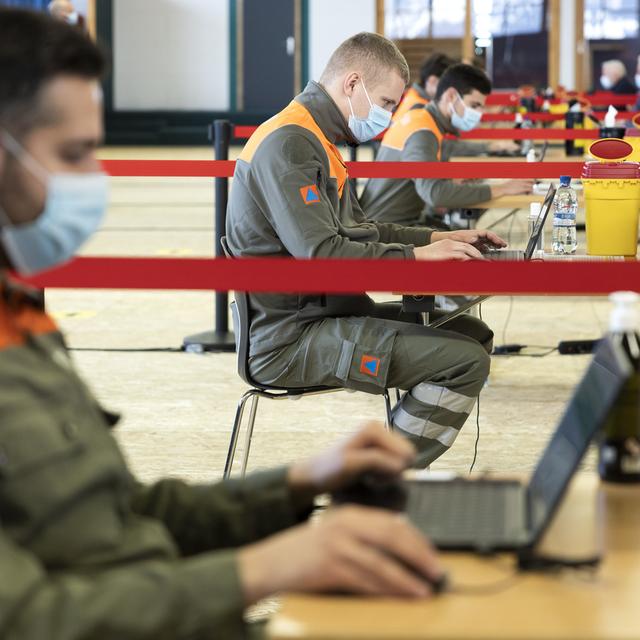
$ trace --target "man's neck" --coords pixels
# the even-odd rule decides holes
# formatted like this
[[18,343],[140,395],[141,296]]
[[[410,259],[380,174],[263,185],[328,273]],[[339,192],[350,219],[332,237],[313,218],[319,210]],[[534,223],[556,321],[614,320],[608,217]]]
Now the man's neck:
[[349,109],[343,103],[347,102],[342,94],[335,86],[328,84],[324,84],[320,82],[318,84],[320,85],[333,101],[337,108],[341,113],[344,118],[348,121],[348,119],[351,114]]

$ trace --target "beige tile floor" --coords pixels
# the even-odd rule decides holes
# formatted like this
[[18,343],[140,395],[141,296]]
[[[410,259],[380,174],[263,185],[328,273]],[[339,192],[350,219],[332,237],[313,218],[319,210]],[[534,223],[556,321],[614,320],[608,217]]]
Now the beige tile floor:
[[[116,432],[137,475],[145,481],[169,474],[201,482],[220,478],[237,400],[246,388],[235,372],[235,357],[230,354],[205,355],[107,351],[121,349],[180,347],[184,336],[211,328],[214,310],[213,294],[178,292],[51,290],[47,295],[49,309],[57,316],[75,352],[76,362],[103,403],[125,415]],[[481,397],[480,416],[481,435],[477,469],[504,471],[530,470],[588,361],[588,357],[551,355],[544,358],[516,357],[494,358],[490,380]],[[84,250],[85,255],[205,256],[213,252],[213,186],[208,179],[113,179],[113,197],[105,225]],[[364,420],[383,417],[382,399],[364,394],[340,393],[293,402],[261,403],[249,468],[279,465],[309,454],[358,427]],[[605,327],[609,304],[601,298],[495,298],[482,305],[483,316],[497,334],[496,342],[519,342],[530,345],[553,346],[561,339],[598,337]],[[434,468],[464,472],[472,461],[476,421],[470,420],[452,450],[435,464]],[[210,158],[210,149],[110,149],[103,151],[104,158]],[[526,230],[526,213],[520,213],[510,230],[514,247],[523,241]],[[486,224],[505,212],[497,210],[487,213]],[[509,231],[509,222],[498,229],[505,237]]]

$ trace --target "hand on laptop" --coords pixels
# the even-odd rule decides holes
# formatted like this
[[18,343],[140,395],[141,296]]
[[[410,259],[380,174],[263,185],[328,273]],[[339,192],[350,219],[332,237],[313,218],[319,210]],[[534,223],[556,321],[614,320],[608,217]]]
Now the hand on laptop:
[[495,141],[488,144],[488,148],[489,152],[494,153],[509,153],[514,154],[519,153],[522,147],[513,141],[507,140],[502,141]]
[[494,249],[506,248],[507,244],[500,236],[491,231],[478,229],[472,229],[470,230],[461,230],[446,232],[433,232],[431,237],[433,242],[437,242],[446,239],[470,244],[482,253]]
[[414,446],[401,436],[386,431],[381,423],[371,421],[359,431],[321,454],[295,464],[289,469],[289,484],[294,492],[306,491],[312,496],[342,488],[363,473],[372,473],[393,476],[397,476],[413,463],[416,454]]
[[498,198],[507,195],[516,195],[531,194],[536,180],[530,179],[517,179],[515,180],[510,180],[498,185],[491,185],[491,191],[492,199]]
[[416,598],[426,597],[434,592],[429,584],[436,584],[443,574],[434,549],[428,541],[404,516],[381,510],[358,506],[345,506],[331,509],[312,522],[303,524],[244,548],[238,554],[240,580],[247,605],[277,592],[346,592],[376,596]]
[[[484,259],[480,251],[471,244],[466,242],[448,238],[438,240],[434,240],[432,235],[432,242],[428,245],[414,248],[414,253],[416,260],[427,261],[453,260],[460,261],[464,261],[476,259],[480,260]],[[434,235],[446,235],[453,232],[434,232]]]

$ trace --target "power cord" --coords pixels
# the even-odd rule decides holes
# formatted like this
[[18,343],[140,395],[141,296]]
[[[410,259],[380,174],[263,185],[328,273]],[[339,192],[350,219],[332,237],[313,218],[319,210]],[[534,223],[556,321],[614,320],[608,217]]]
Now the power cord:
[[74,352],[103,352],[126,353],[183,353],[186,351],[182,348],[107,348],[71,347],[67,350]]
[[476,463],[478,453],[478,449],[480,437],[480,424],[479,420],[480,404],[480,393],[477,398],[476,425],[476,438],[474,448],[474,454],[473,459],[471,465],[469,469],[469,474],[471,474],[473,470]]
[[511,574],[502,579],[489,583],[474,585],[457,584],[453,583],[446,593],[457,595],[476,595],[480,596],[487,595],[493,595],[501,592],[515,585],[518,580],[523,577],[522,573],[517,570],[513,570]]

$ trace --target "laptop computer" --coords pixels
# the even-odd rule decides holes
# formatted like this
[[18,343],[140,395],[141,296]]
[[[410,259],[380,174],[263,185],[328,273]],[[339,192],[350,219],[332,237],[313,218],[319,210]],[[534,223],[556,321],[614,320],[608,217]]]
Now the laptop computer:
[[601,341],[557,428],[540,459],[528,484],[515,481],[492,479],[423,479],[406,481],[407,495],[406,509],[409,519],[441,549],[487,551],[512,550],[530,550],[541,538],[548,526],[570,482],[595,435],[605,422],[622,387],[631,374],[631,366],[621,344],[606,336]]
[[[499,157],[520,158],[527,155],[527,153],[522,147],[515,151],[508,151],[504,150],[496,151],[489,151],[487,155],[491,157]],[[536,161],[540,162],[544,161],[549,144],[546,140],[542,146],[540,151],[538,151],[535,145],[532,148],[536,149]]]
[[[495,249],[491,249],[483,251],[483,255],[490,260],[506,260],[513,261],[530,260],[533,256],[541,233],[545,224],[555,196],[556,190],[554,186],[550,185],[539,214],[530,236],[525,250]],[[455,309],[436,319],[428,323],[429,328],[437,328],[443,325],[474,307],[490,298],[490,295],[484,295],[475,297],[462,304]]]
[[554,186],[550,185],[545,196],[544,200],[528,241],[525,250],[500,249],[482,248],[480,250],[484,257],[491,260],[514,260],[518,261],[525,260],[529,260],[532,258],[540,236],[545,224],[555,196],[556,190]]

